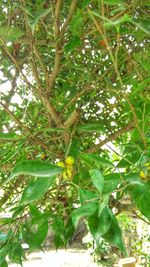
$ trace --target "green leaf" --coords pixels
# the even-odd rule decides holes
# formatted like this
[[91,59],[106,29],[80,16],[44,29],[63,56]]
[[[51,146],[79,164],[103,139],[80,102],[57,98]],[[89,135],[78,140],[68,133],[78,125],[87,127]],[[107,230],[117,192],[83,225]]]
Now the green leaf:
[[145,33],[149,35],[150,33],[150,27],[149,20],[135,20],[131,22],[134,24],[134,25]]
[[15,243],[11,243],[9,247],[9,258],[11,262],[20,264],[21,266],[22,264],[23,250],[21,244],[16,242]]
[[93,166],[93,160],[87,155],[89,154],[84,153],[80,153],[80,157],[83,162],[90,167]]
[[143,181],[142,184],[133,184],[132,186],[132,182],[130,187],[129,185],[129,189],[128,187],[130,193],[132,197],[135,201],[136,202],[137,202],[139,198],[147,192],[145,185],[145,184]]
[[87,201],[88,203],[88,200],[92,200],[93,198],[93,200],[97,198],[99,196],[97,194],[89,190],[85,189],[79,189],[79,193],[80,199],[81,204],[83,204]]
[[65,245],[66,244],[65,235],[65,230],[64,221],[60,218],[58,216],[54,218],[53,222],[52,227],[55,233],[55,241],[54,239],[55,243],[57,249],[58,248],[62,245]]
[[137,199],[137,206],[142,214],[146,217],[147,217],[150,222],[150,189],[149,192],[146,192]]
[[64,247],[65,246],[64,242],[60,236],[61,235],[57,235],[57,233],[54,237],[54,242],[56,249],[61,248],[59,247]]
[[23,138],[22,135],[18,135],[18,134],[12,132],[10,133],[4,133],[0,132],[0,140],[10,141],[19,140]]
[[89,153],[91,154],[83,153],[82,153],[80,154],[82,158],[86,161],[87,159],[91,161],[92,165],[93,163],[93,162],[97,164],[97,166],[112,167],[114,167],[114,165],[108,160],[103,157],[98,156],[100,155],[94,154]]
[[53,230],[59,234],[64,236],[65,231],[64,222],[62,219],[57,216],[53,219],[53,225],[52,226]]
[[70,53],[72,51],[76,48],[81,46],[82,43],[80,38],[76,36],[73,36],[67,45],[66,44],[64,49],[66,53]]
[[107,177],[106,175],[104,178],[104,184],[103,193],[107,194],[113,192],[117,187],[121,182],[122,184],[122,181],[120,177],[119,176],[121,175],[116,174],[112,174],[112,177],[110,174],[110,178],[105,180],[105,177]]
[[10,176],[6,181],[7,182],[8,182],[14,178],[15,176],[22,175],[28,175],[38,177],[49,177],[54,176],[63,172],[63,169],[55,165],[49,164],[49,163],[37,160],[24,160],[26,161],[22,161],[15,166]]
[[89,171],[92,181],[93,184],[97,189],[101,194],[103,189],[104,183],[104,178],[102,174],[99,170],[95,169],[93,169]]
[[[21,232],[22,238],[25,243],[30,244],[30,241],[34,235],[36,231],[35,232],[34,225],[30,222],[32,221],[26,221],[22,226],[22,230]],[[37,221],[38,223],[38,220]]]
[[36,232],[30,240],[29,245],[31,250],[32,249],[39,248],[45,239],[47,235],[48,231],[48,221],[45,221],[39,224]]
[[112,214],[112,222],[110,227],[107,233],[104,235],[103,236],[104,239],[111,244],[116,245],[124,254],[125,256],[126,254],[126,252],[122,238],[122,235],[121,230],[118,224],[116,217]]
[[124,15],[118,19],[114,20],[110,20],[105,23],[104,26],[110,28],[108,27],[114,26],[125,23],[126,22],[131,22],[132,20],[132,18],[127,14]]
[[134,187],[132,186],[129,191],[132,197],[137,205],[137,206],[142,214],[150,220],[150,208],[149,210],[150,204],[150,185],[147,183],[142,182],[141,184],[135,184]]
[[100,218],[101,213],[106,206],[108,205],[110,194],[103,194],[102,196],[102,200],[101,201],[98,205],[98,215]]
[[[143,182],[139,176],[139,174],[135,173],[130,173],[130,174],[125,176],[125,182],[129,184],[129,186],[132,185],[139,185],[143,187],[144,186],[145,188],[145,185],[144,180]],[[136,187],[133,189],[136,190]]]
[[123,11],[125,11],[126,7],[124,5],[120,5],[110,11],[110,15],[113,16]]
[[94,159],[92,160],[97,163],[98,166],[110,167],[114,167],[114,165],[108,160],[103,157],[98,156],[100,155],[91,154],[87,154],[92,158],[90,159]]
[[123,5],[126,3],[122,0],[105,0],[103,1],[105,4],[112,5]]
[[80,29],[82,26],[84,22],[84,20],[81,13],[80,9],[77,9],[77,11],[75,15],[74,15],[70,24],[70,29],[73,35],[78,35],[80,31]]
[[107,233],[110,228],[112,221],[112,213],[109,208],[105,207],[101,213],[99,217],[97,212],[88,219],[88,223],[89,225],[90,231],[94,238],[98,240],[101,237],[105,234]]
[[32,204],[29,205],[29,208],[31,216],[34,217],[42,218],[43,216],[43,212],[42,214],[40,210],[39,212],[39,210],[36,206],[36,205],[32,203]]
[[83,1],[79,1],[78,6],[83,9],[89,4],[90,4],[91,0],[81,0]]
[[104,130],[104,126],[101,124],[85,124],[76,128],[78,129],[77,130],[80,132],[103,132]]
[[96,211],[97,207],[97,203],[93,202],[92,202],[81,206],[73,211],[71,216],[72,218],[73,223],[75,226],[76,227],[79,221],[82,217],[89,216],[93,215]]
[[[108,27],[116,26],[123,23],[128,22],[132,22],[132,17],[127,14],[125,14],[121,17],[117,18],[119,19],[114,20],[108,19],[108,18],[101,15],[100,15],[98,11],[91,11],[91,12],[94,16],[99,17],[105,22],[104,25],[104,26],[110,28]],[[105,78],[107,81],[109,80]]]
[[7,239],[7,234],[2,233],[1,231],[0,234],[0,242],[6,241]]
[[142,67],[146,70],[144,71],[147,71],[149,74],[150,70],[150,63],[148,61],[145,61],[141,62]]
[[81,146],[78,139],[76,138],[72,138],[72,141],[69,149],[68,154],[72,155],[75,159],[79,156],[79,151],[80,153]]
[[35,11],[34,18],[30,16],[28,17],[28,21],[29,25],[31,28],[33,35],[36,27],[39,22],[39,20],[43,18],[48,15],[48,14],[51,10],[51,8],[46,8],[48,9],[41,9],[36,12]]
[[0,36],[7,40],[8,41],[15,41],[19,39],[20,37],[24,35],[24,32],[21,30],[17,28],[13,27],[1,26],[0,29]]
[[[6,242],[2,244],[0,244],[0,260],[2,260],[2,262],[5,260],[8,254],[9,245],[8,241],[12,239],[11,238],[14,236],[12,235],[10,239],[9,237],[9,231],[7,234],[7,238],[8,237]],[[0,263],[1,265],[1,261]]]
[[5,259],[6,258],[0,258],[0,267],[8,267],[8,265]]
[[65,237],[66,243],[70,240],[73,235],[75,231],[75,228],[73,223],[71,219],[70,217],[66,225],[65,226]]
[[19,5],[19,8],[23,10],[29,17],[34,18],[33,14],[31,13],[30,8],[25,6]]
[[150,81],[150,77],[147,78],[143,80],[141,80],[143,81],[137,84],[136,83],[136,87],[135,85],[132,92],[132,95],[136,95],[140,90],[140,92],[146,89],[144,88],[149,85]]
[[47,177],[34,180],[31,181],[24,190],[22,196],[20,203],[21,205],[25,205],[26,204],[37,200],[44,196],[44,195],[48,190],[50,186],[54,183],[56,177],[55,176],[51,176],[53,177],[47,178]]
[[126,168],[131,166],[133,164],[128,161],[129,160],[123,159],[121,159],[117,165],[117,168]]
[[25,139],[21,141],[16,145],[15,149],[14,146],[12,150],[10,153],[6,153],[6,157],[4,154],[4,157],[2,161],[0,162],[4,164],[10,160],[15,156],[21,151],[23,146],[25,142]]
[[15,218],[19,215],[23,213],[24,209],[24,207],[20,206],[18,206],[10,210],[11,212],[14,211],[12,217],[13,218]]
[[45,9],[41,9],[36,12],[34,16],[34,18],[38,21],[48,15],[48,13],[53,9],[51,8],[47,8]]

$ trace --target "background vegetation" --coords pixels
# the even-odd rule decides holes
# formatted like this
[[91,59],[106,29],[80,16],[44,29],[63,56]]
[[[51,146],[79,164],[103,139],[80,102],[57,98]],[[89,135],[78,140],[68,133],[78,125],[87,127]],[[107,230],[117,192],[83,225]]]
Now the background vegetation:
[[[54,240],[56,248],[67,245],[73,234],[80,219],[85,219],[89,230],[97,244],[101,238],[120,249],[125,256],[126,252],[121,232],[116,216],[126,209],[137,217],[143,215],[142,219],[149,223],[150,217],[150,175],[149,150],[150,134],[148,126],[150,108],[149,79],[148,74],[150,70],[149,59],[150,42],[149,11],[149,1],[129,0],[125,1],[121,0],[69,0],[35,1],[27,0],[5,1],[0,0],[0,71],[1,89],[0,112],[0,152],[1,168],[0,181],[1,187],[0,212],[12,215],[8,218],[0,218],[0,225],[2,234],[8,229],[6,236],[1,235],[0,266],[7,267],[6,258],[7,254],[12,262],[21,263],[24,256],[20,238],[29,245],[30,251],[40,248],[47,235],[48,227],[52,228],[55,236]],[[68,156],[72,157],[70,164],[62,164]]]

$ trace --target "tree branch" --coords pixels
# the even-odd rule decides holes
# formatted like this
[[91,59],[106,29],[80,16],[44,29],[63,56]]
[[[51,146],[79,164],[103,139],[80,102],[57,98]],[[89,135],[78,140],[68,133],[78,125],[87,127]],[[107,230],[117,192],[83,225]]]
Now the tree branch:
[[62,43],[62,39],[60,37],[60,13],[62,4],[62,0],[57,0],[54,16],[54,27],[56,43],[55,52],[54,66],[51,74],[48,81],[47,95],[49,96],[51,91],[52,91],[53,85],[55,81],[55,80],[60,68],[60,63],[62,51],[61,47]]
[[78,0],[73,0],[70,6],[70,8],[68,12],[68,15],[64,24],[61,30],[60,29],[60,20],[59,18],[60,14],[60,10],[62,2],[62,0],[57,0],[57,2],[55,12],[55,36],[57,40],[56,41],[56,49],[54,63],[54,67],[49,79],[48,89],[47,91],[47,95],[49,96],[51,91],[57,75],[60,69],[60,63],[62,52],[62,42],[63,36],[68,25],[72,17],[74,12],[77,5]]
[[45,78],[46,85],[48,86],[48,77],[49,75],[46,67],[44,63],[41,55],[35,44],[35,42],[33,42],[33,47],[35,55],[37,58],[40,64],[42,70],[44,74]]
[[67,27],[68,27],[69,23],[71,20],[77,5],[78,1],[79,0],[72,0],[72,2],[70,6],[70,8],[68,12],[68,15],[64,24],[61,30],[61,34],[62,36],[65,32]]
[[80,110],[74,110],[67,119],[64,123],[64,127],[67,128],[71,127],[77,120],[78,119],[80,114]]
[[7,107],[8,106],[0,101],[0,104],[4,109],[10,116],[13,120],[19,127],[22,132],[23,128],[25,131],[29,131],[29,129],[23,125],[19,119],[14,115],[12,111],[9,111],[11,110]]
[[49,97],[51,90],[52,92],[53,85],[55,81],[55,80],[60,68],[61,52],[60,53],[58,48],[56,48],[56,50],[54,62],[54,67],[51,74],[49,78],[48,85],[47,94]]
[[29,81],[26,76],[23,72],[15,58],[12,56],[7,47],[2,37],[0,37],[0,40],[3,46],[3,48],[6,54],[12,62],[16,67],[21,75],[22,75],[24,81],[29,87],[34,88],[34,87]]
[[[69,107],[70,107],[70,105],[74,103],[81,97],[85,94],[93,90],[92,84],[86,84],[81,91],[76,94],[73,98],[69,100],[63,108],[63,112],[64,111]],[[102,80],[112,67],[112,66],[108,69],[99,77],[98,78],[95,82],[95,89],[96,91],[96,86],[99,81]],[[97,70],[94,70],[92,73],[93,76],[95,74]]]
[[150,225],[150,222],[149,222],[139,215],[138,215],[136,211],[133,211],[133,212],[136,216],[137,218],[143,221],[147,224]]
[[57,0],[56,5],[54,17],[55,21],[55,36],[58,37],[60,33],[60,13],[63,0]]
[[127,125],[121,129],[116,132],[115,132],[102,141],[98,144],[95,145],[91,148],[87,149],[86,152],[91,153],[95,152],[99,149],[105,144],[116,139],[125,133],[126,133],[134,129],[135,128],[135,124],[133,121],[131,122]]
[[58,113],[57,113],[55,109],[52,105],[47,98],[48,97],[42,96],[41,97],[41,98],[47,109],[47,110],[57,126],[59,127],[63,127],[63,124]]
[[[24,181],[24,177],[19,177],[13,184],[9,184],[9,186],[8,191],[5,190],[4,196],[1,198],[0,203],[0,208],[4,205],[11,196],[12,195],[13,195],[15,189],[19,186],[20,186],[21,182]],[[1,187],[2,185],[2,184],[0,185]]]

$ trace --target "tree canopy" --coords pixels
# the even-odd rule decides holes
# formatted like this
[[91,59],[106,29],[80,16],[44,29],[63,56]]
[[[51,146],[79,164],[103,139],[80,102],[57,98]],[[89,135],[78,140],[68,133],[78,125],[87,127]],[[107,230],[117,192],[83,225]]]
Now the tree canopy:
[[150,50],[149,3],[145,0],[69,0],[65,1],[61,0],[25,0],[6,1],[0,0],[0,79],[1,85],[0,114],[0,159],[1,163],[0,178],[1,189],[0,214],[12,214],[9,218],[0,218],[0,232],[7,232],[6,236],[1,235],[0,266],[8,266],[5,259],[7,255],[12,262],[21,263],[24,256],[20,238],[29,245],[30,251],[40,248],[47,235],[48,227],[52,228],[55,235],[54,241],[56,248],[66,245],[73,234],[80,219],[85,219],[89,230],[97,242],[102,237],[125,253],[121,232],[116,216],[126,208],[122,203],[125,198],[130,199],[131,211],[138,215],[144,216],[146,221],[150,221],[150,154],[149,150],[150,134],[149,130],[150,96],[149,92]]

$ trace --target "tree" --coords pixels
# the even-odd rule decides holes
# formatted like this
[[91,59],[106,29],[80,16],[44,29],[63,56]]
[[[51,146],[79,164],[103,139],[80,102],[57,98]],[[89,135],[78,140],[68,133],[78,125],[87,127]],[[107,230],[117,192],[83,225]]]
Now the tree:
[[8,266],[5,259],[7,254],[12,262],[21,263],[24,253],[20,243],[20,235],[29,246],[30,251],[40,247],[46,237],[49,226],[53,229],[55,236],[55,244],[57,248],[65,246],[73,234],[80,219],[85,217],[89,230],[97,241],[102,237],[126,253],[116,215],[125,209],[121,199],[130,196],[132,209],[138,214],[138,210],[145,216],[145,220],[150,220],[150,200],[149,195],[150,191],[149,136],[148,122],[150,109],[149,100],[149,53],[150,32],[148,16],[148,1],[98,0],[39,1],[23,0],[15,0],[12,5],[11,1],[1,1],[0,24],[1,95],[0,106],[1,131],[0,135],[1,157],[1,174],[0,178],[1,190],[0,211],[10,212],[12,217],[0,219],[1,232],[8,228],[7,235],[2,239],[0,254],[0,266]]

